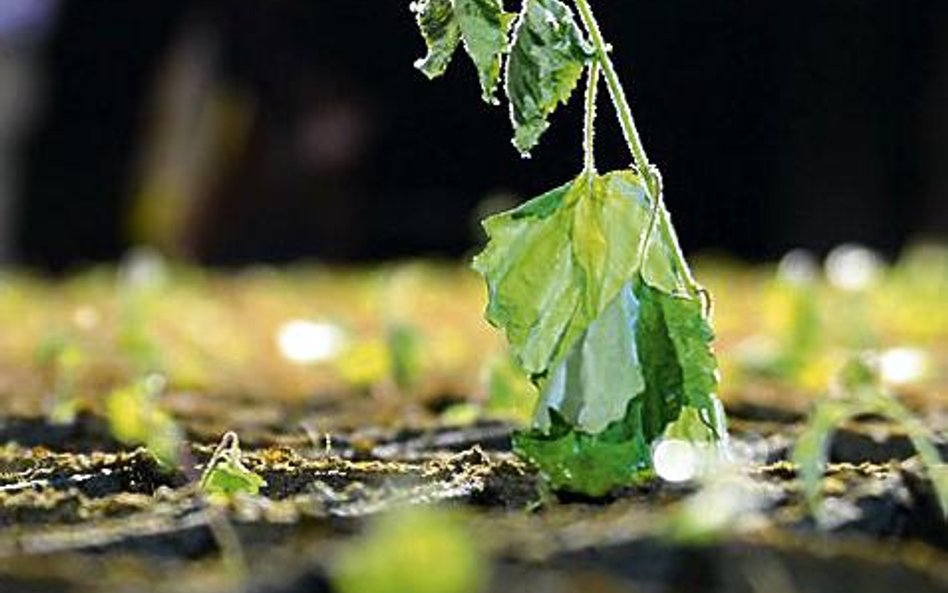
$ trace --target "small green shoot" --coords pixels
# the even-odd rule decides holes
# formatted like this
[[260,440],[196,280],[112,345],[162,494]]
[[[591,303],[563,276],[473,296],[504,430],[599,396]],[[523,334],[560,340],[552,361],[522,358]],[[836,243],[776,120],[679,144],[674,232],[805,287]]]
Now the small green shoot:
[[365,534],[344,548],[334,563],[333,578],[336,589],[341,593],[476,593],[483,590],[487,578],[489,566],[471,533],[467,530],[463,517],[452,511],[430,508],[406,508],[380,516]]
[[49,419],[54,424],[69,424],[74,421],[80,404],[77,391],[78,374],[84,362],[84,355],[76,340],[59,333],[46,335],[37,348],[35,357],[39,365],[51,375],[51,403],[49,411]]
[[388,332],[388,345],[391,362],[392,377],[397,387],[404,392],[412,388],[417,382],[421,374],[423,363],[423,341],[419,333],[410,326],[405,324],[398,324],[391,327]]
[[218,446],[207,464],[200,481],[200,490],[213,499],[228,500],[237,494],[257,495],[262,487],[266,486],[266,481],[247,467],[242,460],[242,455],[237,434],[233,432],[227,432],[223,436]]
[[[650,446],[685,411],[691,409],[715,442],[724,438],[726,430],[716,395],[718,366],[711,349],[708,294],[693,278],[663,203],[661,176],[647,158],[607,45],[587,0],[522,0],[514,25],[501,0],[421,0],[412,4],[429,54],[416,64],[429,78],[443,74],[461,42],[479,70],[485,99],[492,103],[504,61],[503,84],[514,130],[513,144],[524,157],[537,145],[558,106],[568,101],[584,73],[587,78],[582,170],[572,180],[510,211],[488,217],[483,224],[490,241],[473,263],[488,285],[487,321],[505,331],[513,356],[541,393],[531,429],[514,437],[515,451],[538,467],[555,488],[593,495],[641,482],[652,475]],[[595,168],[594,145],[599,78],[603,77],[635,165],[628,169],[600,174]]]
[[129,445],[144,444],[148,451],[165,467],[174,467],[178,465],[182,443],[182,434],[171,416],[160,407],[158,399],[165,388],[165,378],[157,374],[150,374],[128,385],[112,390],[106,401],[106,413],[111,431],[117,440]]
[[906,432],[930,478],[944,516],[948,520],[948,467],[942,460],[931,431],[886,388],[880,378],[876,360],[868,353],[851,359],[840,372],[833,387],[832,397],[817,402],[793,451],[793,462],[798,465],[805,499],[811,511],[818,520],[822,521],[822,479],[827,462],[830,439],[837,427],[850,419],[863,415],[877,415],[887,417]]

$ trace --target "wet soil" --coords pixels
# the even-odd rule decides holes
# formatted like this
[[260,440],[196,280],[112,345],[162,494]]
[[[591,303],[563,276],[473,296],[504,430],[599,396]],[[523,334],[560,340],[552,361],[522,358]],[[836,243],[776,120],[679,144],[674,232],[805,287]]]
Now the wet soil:
[[[495,558],[491,592],[654,592],[789,593],[797,591],[948,592],[948,532],[933,492],[905,436],[884,423],[870,419],[848,425],[835,436],[823,486],[827,501],[824,526],[819,529],[801,502],[795,469],[786,459],[799,428],[800,415],[779,410],[736,406],[731,410],[733,443],[749,460],[727,479],[739,487],[724,492],[727,499],[751,501],[736,507],[725,528],[698,538],[684,536],[674,528],[690,507],[702,505],[697,487],[658,483],[593,500],[572,496],[545,497],[536,474],[509,453],[510,425],[492,421],[461,427],[430,426],[336,430],[327,435],[299,430],[281,433],[270,426],[249,427],[243,440],[244,462],[268,482],[259,497],[239,497],[228,506],[210,506],[197,492],[192,479],[212,453],[218,436],[206,426],[189,426],[191,467],[175,473],[162,469],[145,450],[127,448],[112,440],[101,419],[86,415],[63,427],[35,418],[6,418],[0,426],[0,591],[36,592],[167,591],[237,591],[277,593],[332,591],[328,570],[339,547],[361,532],[371,516],[404,504],[439,503],[467,508],[473,530]],[[234,540],[246,561],[247,575],[238,579],[220,543]],[[941,454],[948,459],[948,445],[941,441]]]

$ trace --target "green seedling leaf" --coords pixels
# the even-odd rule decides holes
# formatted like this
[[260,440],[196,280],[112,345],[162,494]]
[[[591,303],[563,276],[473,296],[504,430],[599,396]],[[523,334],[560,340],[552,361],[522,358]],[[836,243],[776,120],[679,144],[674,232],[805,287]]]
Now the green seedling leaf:
[[392,375],[398,388],[405,391],[414,386],[421,374],[423,363],[422,337],[417,331],[406,325],[396,325],[388,331],[388,345],[390,353]]
[[[489,299],[486,316],[493,325],[506,331],[512,351],[522,368],[534,378],[542,378],[564,356],[592,321],[615,299],[623,285],[639,271],[641,246],[638,240],[648,225],[650,209],[645,189],[639,177],[629,170],[599,176],[586,174],[513,210],[490,217],[483,223],[490,240],[484,251],[475,258],[474,267],[487,280]],[[674,269],[668,250],[674,248],[655,239],[652,243],[641,272],[651,284],[667,292],[683,292],[683,282]]]
[[133,383],[112,391],[106,401],[106,412],[111,431],[117,440],[129,445],[144,444],[150,453],[163,465],[171,467],[177,464],[182,440],[180,430],[170,415],[160,408],[157,399],[164,387],[164,379],[156,375],[150,375]]
[[383,515],[374,521],[369,530],[354,543],[343,548],[333,565],[334,590],[344,593],[476,593],[482,590],[489,576],[489,564],[466,525],[463,515],[451,511],[427,508],[405,508]]
[[504,11],[501,0],[419,0],[411,4],[411,9],[416,15],[416,19],[428,49],[428,54],[414,65],[430,78],[441,76],[446,70],[459,43],[463,42],[464,47],[477,69],[484,101],[493,104],[498,103],[495,95],[501,72],[503,56],[508,50],[508,34],[515,16]]
[[593,56],[593,50],[586,41],[568,6],[559,0],[525,0],[514,30],[514,37],[506,70],[506,93],[510,103],[511,117],[514,128],[514,146],[526,156],[538,142],[540,137],[549,126],[548,118],[560,103],[566,103],[576,86],[586,65]]
[[418,0],[410,5],[411,10],[415,13],[417,22],[428,49],[427,55],[415,62],[415,66],[427,76],[433,78],[443,75],[451,61],[455,50],[460,41],[460,28],[455,16],[452,0]]
[[811,511],[818,520],[822,518],[822,495],[821,482],[828,459],[830,438],[835,430],[843,423],[858,416],[870,414],[887,417],[906,432],[931,480],[944,517],[948,520],[948,466],[942,460],[930,430],[890,392],[885,389],[871,356],[855,356],[841,369],[836,378],[836,398],[817,401],[804,429],[798,439],[793,452],[793,461],[798,466],[805,499]]
[[233,432],[227,432],[224,436],[208,463],[200,481],[200,488],[208,496],[228,499],[238,494],[257,495],[262,487],[266,486],[266,481],[244,465],[237,435]]
[[56,333],[45,336],[38,346],[34,355],[39,365],[45,368],[52,376],[52,399],[49,411],[49,419],[54,424],[68,424],[74,422],[80,403],[76,391],[80,370],[84,362],[85,355],[76,340],[65,335]]

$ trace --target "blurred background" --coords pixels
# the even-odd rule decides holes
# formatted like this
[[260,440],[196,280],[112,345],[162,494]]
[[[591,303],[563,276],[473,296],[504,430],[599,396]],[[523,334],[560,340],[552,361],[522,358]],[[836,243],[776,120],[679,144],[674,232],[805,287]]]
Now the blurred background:
[[[457,58],[445,78],[431,84],[411,66],[424,49],[405,0],[0,0],[0,259],[54,271],[117,258],[131,245],[150,244],[177,258],[213,265],[315,259],[344,262],[431,255],[457,257],[470,253],[482,240],[476,221],[487,210],[516,203],[571,178],[580,168],[580,100],[557,113],[552,127],[531,160],[521,160],[511,145],[506,110],[482,104],[473,68]],[[687,251],[722,251],[750,260],[772,259],[797,246],[823,252],[842,242],[857,240],[890,255],[917,238],[944,238],[948,229],[948,4],[942,0],[810,0],[792,3],[728,0],[628,0],[597,5],[651,157],[664,172],[668,202]],[[600,168],[625,166],[628,159],[610,111],[603,110],[598,149]]]

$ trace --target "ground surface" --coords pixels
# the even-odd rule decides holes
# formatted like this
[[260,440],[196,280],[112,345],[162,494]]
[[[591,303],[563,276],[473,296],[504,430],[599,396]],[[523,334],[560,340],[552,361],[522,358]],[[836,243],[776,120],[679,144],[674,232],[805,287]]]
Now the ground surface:
[[[948,531],[931,485],[902,430],[874,417],[848,423],[835,434],[823,487],[827,499],[825,527],[818,528],[802,503],[795,468],[787,459],[816,392],[807,388],[814,372],[778,381],[747,375],[724,392],[738,465],[700,484],[657,483],[594,500],[565,495],[544,497],[537,475],[509,452],[515,414],[491,414],[481,368],[500,344],[479,322],[479,286],[463,271],[411,271],[365,278],[308,272],[295,279],[269,272],[240,278],[191,280],[187,290],[168,288],[140,307],[145,318],[127,323],[128,305],[110,279],[52,285],[19,279],[0,290],[0,314],[14,329],[3,337],[0,386],[5,396],[0,436],[0,591],[245,591],[275,593],[333,591],[330,574],[337,555],[378,513],[407,504],[438,503],[467,509],[471,534],[492,557],[491,592],[705,592],[790,593],[799,591],[948,592]],[[424,367],[411,387],[398,386],[383,363],[376,376],[348,378],[344,367],[286,365],[272,344],[280,322],[300,317],[342,319],[360,344],[370,342],[392,318],[414,325],[441,362]],[[104,415],[100,395],[134,374],[137,352],[112,345],[137,322],[172,362],[165,362],[171,386],[161,403],[183,427],[188,453],[181,471],[162,470],[146,450],[114,440]],[[942,457],[948,457],[948,407],[943,395],[944,316],[913,325],[909,313],[931,306],[921,299],[885,315],[866,315],[881,347],[920,343],[928,355],[928,376],[900,392],[939,440]],[[727,268],[711,279],[754,289],[718,292],[719,342],[725,368],[738,375],[738,344],[766,325],[765,281]],[[258,497],[237,497],[229,506],[209,506],[193,482],[226,429],[240,433],[245,463],[268,482]],[[74,368],[35,355],[46,334],[55,330],[80,345],[82,363],[69,385],[79,414],[53,423],[49,414],[65,388],[60,376]],[[245,575],[234,569],[234,556],[243,556]],[[835,349],[823,348],[818,358],[835,357]]]

